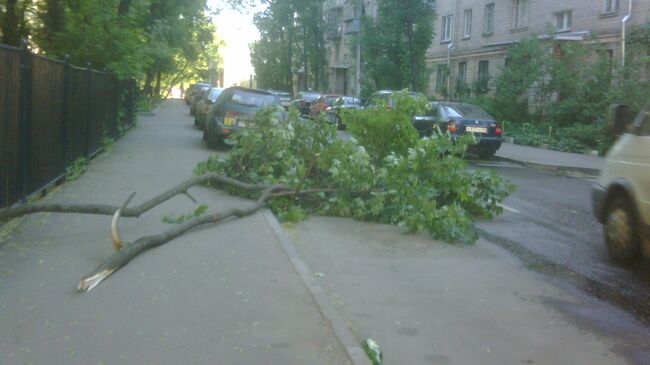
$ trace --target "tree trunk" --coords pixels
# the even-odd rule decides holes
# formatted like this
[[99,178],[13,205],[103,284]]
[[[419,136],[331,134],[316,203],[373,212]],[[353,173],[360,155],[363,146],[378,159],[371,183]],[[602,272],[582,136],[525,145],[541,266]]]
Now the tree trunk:
[[156,98],[161,96],[161,69],[161,61],[159,58],[156,64],[156,73],[155,94]]
[[120,0],[119,4],[118,5],[118,11],[117,13],[118,17],[124,16],[124,15],[128,14],[132,0]]
[[20,42],[19,21],[17,11],[17,0],[7,0],[6,9],[1,18],[2,22],[1,26],[2,32],[2,43],[14,46],[19,46]]

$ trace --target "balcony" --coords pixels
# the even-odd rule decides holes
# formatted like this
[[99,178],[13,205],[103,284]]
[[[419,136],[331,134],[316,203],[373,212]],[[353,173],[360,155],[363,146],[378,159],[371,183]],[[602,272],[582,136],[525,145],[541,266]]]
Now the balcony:
[[341,38],[342,26],[338,25],[340,26],[332,26],[327,28],[326,31],[326,39],[329,40],[337,40]]
[[360,30],[360,19],[346,19],[344,23],[344,33],[347,34],[358,33]]

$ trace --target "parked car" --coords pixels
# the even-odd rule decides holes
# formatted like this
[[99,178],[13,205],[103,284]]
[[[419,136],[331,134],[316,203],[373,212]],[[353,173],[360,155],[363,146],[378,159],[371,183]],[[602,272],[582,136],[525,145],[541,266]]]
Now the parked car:
[[344,109],[362,109],[362,103],[361,99],[354,97],[348,96],[344,96],[338,98],[333,102],[331,106],[326,109],[326,113],[328,122],[337,126],[337,129],[342,130],[346,128],[340,117],[340,111]]
[[186,104],[190,106],[192,98],[194,96],[196,92],[198,92],[201,87],[206,86],[208,87],[212,86],[208,83],[196,83],[198,84],[193,84],[189,86],[187,90],[185,92],[185,96],[184,96]]
[[301,116],[306,117],[310,116],[310,107],[312,102],[313,102],[321,96],[321,94],[316,92],[307,91],[305,92],[299,92],[296,97],[292,103],[292,105],[296,107],[299,111]]
[[203,130],[203,139],[210,145],[218,144],[224,142],[230,142],[228,137],[234,132],[240,129],[249,127],[254,121],[255,114],[261,109],[268,106],[275,106],[278,110],[279,117],[285,117],[286,113],[277,96],[263,90],[253,89],[235,86],[226,88],[217,99],[206,120],[205,126]]
[[267,90],[271,93],[275,95],[279,98],[281,106],[282,106],[286,109],[288,109],[292,104],[292,98],[290,93],[281,91],[271,90]]
[[225,89],[217,87],[212,87],[205,93],[203,97],[196,103],[194,125],[198,127],[199,129],[203,129],[207,115],[220,94]]
[[325,111],[335,100],[341,97],[341,95],[329,94],[324,94],[315,100],[310,104],[310,117],[315,118],[321,113]]
[[[363,109],[374,108],[394,108],[397,102],[395,95],[398,91],[387,90],[383,90],[374,93],[367,101]],[[435,114],[429,113],[423,113],[425,114],[412,116],[412,122],[414,126],[418,131],[421,136],[432,135],[436,120]],[[414,92],[408,92],[408,95],[413,98],[421,99],[422,101],[426,101],[426,98],[423,94]]]
[[449,132],[454,139],[464,134],[471,133],[478,139],[478,143],[469,147],[469,152],[476,153],[482,158],[488,158],[494,155],[500,147],[502,143],[502,129],[500,124],[494,118],[481,108],[475,105],[465,103],[453,102],[430,102],[430,107],[436,117],[436,123],[439,129],[443,132]]
[[204,97],[206,92],[212,87],[208,85],[209,86],[201,86],[194,92],[193,93],[190,104],[190,113],[193,117],[194,116],[196,112],[196,104]]
[[650,257],[650,103],[644,107],[630,125],[625,108],[620,108],[617,113],[613,113],[614,117],[613,126],[621,132],[625,131],[610,149],[606,155],[605,162],[598,180],[592,187],[592,201],[595,215],[603,225],[604,237],[609,254],[614,260],[624,263],[630,262],[641,256]]

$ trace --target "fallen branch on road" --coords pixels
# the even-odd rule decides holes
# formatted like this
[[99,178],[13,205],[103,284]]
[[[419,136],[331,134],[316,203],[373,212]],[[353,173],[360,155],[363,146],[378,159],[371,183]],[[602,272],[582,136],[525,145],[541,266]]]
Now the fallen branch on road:
[[78,289],[84,291],[90,291],[101,282],[121,267],[125,265],[132,259],[141,253],[170,241],[188,231],[197,227],[209,224],[216,224],[232,217],[240,218],[251,215],[263,207],[265,202],[271,197],[274,191],[286,189],[287,188],[279,185],[267,187],[258,199],[251,207],[243,209],[239,208],[232,209],[196,218],[159,234],[143,237],[131,243],[124,244],[124,248],[118,250],[90,274],[79,282]]
[[[103,263],[79,282],[78,289],[82,291],[89,291],[117,270],[125,265],[132,259],[144,251],[157,247],[174,239],[192,229],[210,224],[217,224],[231,218],[242,218],[250,215],[262,208],[269,199],[275,198],[303,196],[308,194],[337,193],[343,190],[330,188],[297,190],[283,185],[252,184],[215,173],[210,173],[189,179],[137,206],[130,208],[128,206],[136,192],[130,194],[121,207],[108,205],[94,204],[44,204],[36,203],[0,209],[0,222],[30,214],[46,212],[112,215],[111,228],[111,239],[115,252]],[[123,243],[121,237],[118,224],[121,217],[137,217],[170,199],[178,195],[186,195],[196,203],[196,199],[191,196],[188,190],[193,187],[207,184],[229,187],[248,192],[263,191],[257,200],[248,208],[235,208],[195,218],[159,234],[142,237],[130,243]],[[364,194],[369,192],[359,191],[354,193]]]
[[[188,190],[193,187],[199,185],[212,184],[216,186],[225,185],[248,191],[260,191],[268,187],[267,185],[255,184],[250,184],[218,174],[211,173],[192,178],[166,191],[135,207],[122,209],[121,214],[122,217],[137,217],[176,196],[182,194],[188,196],[191,200],[196,201],[189,195]],[[47,212],[56,213],[71,213],[105,215],[113,215],[122,207],[99,204],[70,204],[48,203],[30,203],[13,207],[8,207],[0,209],[0,222],[4,222],[8,220],[30,214]]]

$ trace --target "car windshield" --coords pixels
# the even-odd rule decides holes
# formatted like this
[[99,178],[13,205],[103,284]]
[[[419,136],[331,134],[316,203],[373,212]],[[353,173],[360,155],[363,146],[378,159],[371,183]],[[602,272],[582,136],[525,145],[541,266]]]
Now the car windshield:
[[440,106],[443,114],[447,117],[459,117],[457,118],[463,117],[462,115],[455,110],[449,106],[445,105],[442,105]]
[[278,103],[277,102],[277,97],[269,93],[264,93],[246,90],[236,89],[233,94],[231,100],[235,103],[242,105],[257,107],[262,107]]
[[307,101],[313,101],[319,98],[321,95],[317,93],[303,93],[302,96],[303,99]]
[[332,104],[338,97],[339,96],[326,96],[325,98],[325,102],[328,104]]
[[224,89],[218,88],[214,88],[210,90],[209,98],[210,100],[215,101],[219,95],[220,95],[223,90]]
[[361,103],[360,99],[352,97],[344,97],[346,98],[342,98],[345,105],[360,105]]
[[458,116],[467,117],[490,118],[492,117],[481,108],[477,106],[469,104],[454,104],[446,107],[449,109],[451,109],[461,115]]

